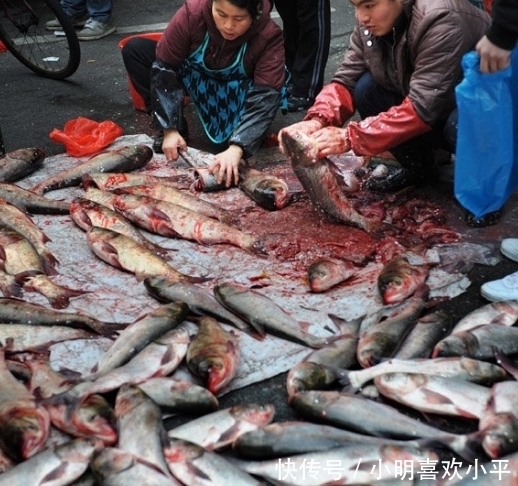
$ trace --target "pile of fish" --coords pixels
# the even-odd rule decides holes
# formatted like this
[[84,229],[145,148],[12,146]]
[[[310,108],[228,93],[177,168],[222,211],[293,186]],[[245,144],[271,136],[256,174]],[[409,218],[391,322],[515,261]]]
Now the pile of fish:
[[[454,325],[443,311],[433,309],[427,281],[431,265],[419,248],[394,256],[381,271],[377,288],[385,308],[349,322],[329,313],[337,331],[324,337],[310,333],[306,326],[258,288],[225,279],[211,284],[211,277],[181,272],[168,260],[170,250],[157,244],[144,233],[188,240],[200,245],[230,245],[262,259],[266,250],[262,238],[239,229],[234,213],[180,189],[174,177],[159,177],[130,171],[144,167],[152,158],[152,151],[143,144],[106,151],[38,183],[28,190],[12,184],[17,175],[0,176],[0,287],[0,416],[0,484],[76,484],[231,485],[418,484],[425,464],[443,473],[446,463],[461,466],[460,474],[426,479],[429,484],[462,484],[460,476],[471,479],[489,459],[509,461],[509,471],[516,471],[517,431],[515,371],[506,358],[518,352],[513,344],[518,305],[512,302],[485,306]],[[110,266],[134,275],[157,305],[131,322],[106,322],[82,313],[64,312],[71,299],[85,295],[86,291],[57,285],[59,262],[48,247],[49,239],[27,213],[69,214],[95,256]],[[307,356],[287,373],[286,400],[301,420],[276,423],[272,404],[244,404],[221,410],[217,398],[229,388],[242,359],[240,336],[244,334],[260,346],[270,334],[307,348]],[[48,350],[53,343],[77,339],[105,339],[109,343],[97,362],[85,373],[50,366]],[[290,200],[286,186],[249,168],[242,173],[241,189],[267,210],[281,210]],[[341,260],[322,259],[307,269],[311,292],[323,293],[354,276],[356,268]],[[382,229],[382,217],[359,213],[347,200],[334,218],[373,233]],[[403,413],[402,409],[461,420],[471,431],[454,434]],[[305,179],[315,180],[299,153],[300,170],[293,168],[313,201],[324,200]],[[56,189],[81,185],[82,194],[69,201],[50,200],[43,195]],[[39,292],[52,308],[23,301],[24,292]],[[171,415],[184,417],[183,424],[166,430],[165,419]],[[11,162],[29,156],[41,164],[41,152],[10,156]],[[190,375],[189,381],[172,376],[183,365]],[[415,477],[400,477],[402,463]],[[20,164],[19,178],[28,174],[27,164]],[[301,148],[284,141],[294,154]],[[323,178],[332,167],[320,167]]]

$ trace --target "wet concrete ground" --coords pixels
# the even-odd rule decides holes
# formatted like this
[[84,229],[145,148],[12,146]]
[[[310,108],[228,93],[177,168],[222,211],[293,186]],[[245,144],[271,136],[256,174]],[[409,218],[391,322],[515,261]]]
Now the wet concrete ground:
[[[134,110],[129,97],[124,69],[117,44],[123,38],[136,32],[161,30],[181,2],[177,0],[158,0],[151,2],[132,2],[128,0],[118,0],[115,7],[114,16],[119,30],[117,34],[97,41],[82,44],[82,63],[77,72],[66,81],[53,81],[37,77],[8,53],[0,53],[0,125],[7,151],[35,146],[43,148],[49,156],[62,153],[64,148],[50,141],[48,135],[53,128],[62,128],[67,120],[82,116],[98,120],[113,120],[124,128],[125,134],[152,133],[147,115]],[[499,245],[502,238],[518,236],[516,196],[506,206],[502,219],[496,226],[480,229],[468,228],[463,222],[463,212],[452,197],[451,166],[444,166],[440,184],[423,190],[432,198],[441,200],[450,210],[453,227],[464,235],[465,241]],[[296,417],[286,403],[285,373],[273,378],[223,396],[220,402],[221,407],[246,402],[273,403],[277,408],[276,421],[291,420]],[[477,266],[468,274],[472,284],[463,294],[441,305],[456,321],[473,310],[487,303],[479,294],[479,286],[486,281],[501,277],[518,269],[518,265],[504,258],[495,267]],[[349,2],[332,0],[333,16],[331,53],[327,68],[327,80],[331,77],[341,58],[351,30],[353,15]],[[200,132],[191,113],[188,117],[191,122],[192,146],[209,152],[213,149]],[[278,115],[270,131],[275,134],[281,127],[301,120],[302,114]],[[258,153],[256,160],[259,165],[264,164],[272,150]]]

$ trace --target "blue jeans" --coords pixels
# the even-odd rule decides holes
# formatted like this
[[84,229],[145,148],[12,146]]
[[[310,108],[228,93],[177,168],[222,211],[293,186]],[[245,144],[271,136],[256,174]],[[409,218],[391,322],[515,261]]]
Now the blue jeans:
[[93,20],[104,23],[111,22],[112,18],[113,0],[61,0],[61,6],[66,14],[71,17],[80,17],[87,14]]
[[[425,166],[429,163],[433,163],[433,154],[436,148],[440,148],[455,154],[455,149],[457,134],[457,125],[458,113],[456,107],[449,115],[446,120],[441,120],[436,123],[431,132],[416,137],[389,150],[400,163],[404,166],[418,165]],[[403,101],[403,97],[387,90],[374,81],[370,72],[366,72],[357,82],[353,94],[355,106],[362,119],[370,116],[374,116],[389,109],[394,106],[398,105]]]

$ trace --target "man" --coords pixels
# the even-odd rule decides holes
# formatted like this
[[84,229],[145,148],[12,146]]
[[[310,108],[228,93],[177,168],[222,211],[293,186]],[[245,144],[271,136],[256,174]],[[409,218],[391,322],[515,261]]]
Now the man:
[[[390,164],[383,170],[370,171],[363,186],[372,191],[394,191],[410,185],[418,185],[428,183],[434,172],[435,150],[441,148],[455,152],[457,114],[454,89],[462,77],[461,57],[473,48],[485,33],[490,21],[488,14],[464,0],[352,0],[357,20],[343,61],[331,82],[324,87],[302,121],[282,130],[300,130],[312,136],[321,157],[352,151],[358,155],[374,156],[389,150],[399,164]],[[362,120],[346,123],[357,110]]]

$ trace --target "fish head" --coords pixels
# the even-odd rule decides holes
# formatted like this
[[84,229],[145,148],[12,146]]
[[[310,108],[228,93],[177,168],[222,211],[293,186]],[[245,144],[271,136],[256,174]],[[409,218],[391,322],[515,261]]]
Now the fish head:
[[318,145],[313,138],[300,131],[291,129],[286,129],[281,131],[280,147],[283,152],[289,159],[300,165],[309,166],[313,165],[318,160]]
[[400,303],[406,299],[411,294],[411,290],[414,286],[414,283],[411,278],[404,278],[394,277],[393,279],[387,282],[383,281],[379,282],[378,287],[382,296],[383,302],[386,305]]
[[50,418],[46,410],[42,408],[29,408],[21,407],[10,410],[2,419],[0,427],[2,430],[2,440],[6,446],[6,452],[14,459],[18,461],[27,459],[43,449],[49,433],[50,427]]
[[81,406],[74,410],[71,420],[79,435],[87,437],[92,437],[101,441],[107,446],[115,444],[117,440],[116,419],[113,409],[102,396],[94,394],[89,396],[82,402]]
[[432,358],[442,357],[463,356],[470,357],[472,352],[476,351],[476,344],[468,342],[476,339],[467,332],[460,332],[456,334],[451,334],[440,341],[436,344],[432,352]]
[[516,419],[509,414],[498,414],[498,423],[494,423],[492,427],[489,427],[481,431],[482,439],[482,446],[484,450],[491,459],[496,459],[516,451],[516,443],[518,439],[518,429]]
[[231,415],[238,418],[243,421],[259,426],[269,424],[273,420],[275,413],[275,407],[271,404],[260,405],[251,403],[253,404],[238,405],[231,408]]

